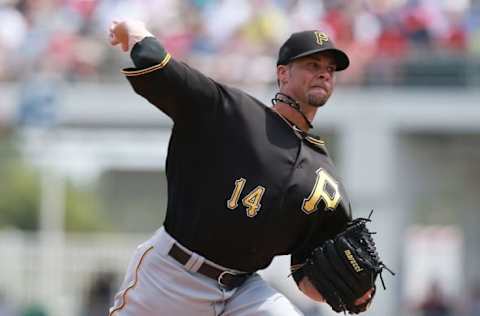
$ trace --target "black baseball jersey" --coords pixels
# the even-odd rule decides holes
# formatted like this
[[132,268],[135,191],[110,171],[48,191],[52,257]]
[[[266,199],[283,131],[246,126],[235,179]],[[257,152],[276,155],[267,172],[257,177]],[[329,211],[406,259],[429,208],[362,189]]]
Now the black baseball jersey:
[[134,46],[131,55],[136,68],[127,68],[124,72],[135,91],[169,116],[174,123],[168,150],[166,169],[168,185],[168,201],[165,228],[176,240],[190,249],[223,266],[249,272],[267,267],[275,255],[293,254],[293,262],[301,262],[308,251],[342,230],[351,217],[350,204],[322,141],[299,131],[272,109],[248,94],[237,89],[218,83],[185,64],[173,59],[153,37],[148,37]]

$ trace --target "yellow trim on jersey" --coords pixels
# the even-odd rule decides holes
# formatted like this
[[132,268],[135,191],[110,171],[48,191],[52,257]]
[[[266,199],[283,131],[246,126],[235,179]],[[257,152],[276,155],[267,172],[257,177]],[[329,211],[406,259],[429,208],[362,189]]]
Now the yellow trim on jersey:
[[126,306],[127,302],[127,292],[132,289],[137,285],[138,281],[138,275],[140,267],[144,259],[149,252],[155,248],[152,246],[146,250],[141,257],[138,264],[135,270],[135,277],[132,284],[131,284],[125,289],[121,295],[121,299],[122,303],[117,307],[113,307],[110,313],[109,312],[109,316],[113,316],[116,313],[121,310]]
[[306,137],[307,141],[308,141],[314,144],[323,145],[325,144],[325,141],[309,136]]
[[144,69],[136,70],[122,70],[122,73],[127,76],[138,76],[146,74],[163,68],[167,65],[171,58],[171,54],[167,53],[163,60],[158,64]]
[[[306,135],[308,136],[302,136],[306,133],[297,127],[298,126],[293,125],[293,129],[297,134],[298,136],[298,133],[300,137],[305,139],[309,142],[316,145],[324,145],[325,143],[325,141],[321,139],[312,136]],[[286,120],[282,117],[285,121],[287,121]],[[290,125],[288,122],[287,123]]]

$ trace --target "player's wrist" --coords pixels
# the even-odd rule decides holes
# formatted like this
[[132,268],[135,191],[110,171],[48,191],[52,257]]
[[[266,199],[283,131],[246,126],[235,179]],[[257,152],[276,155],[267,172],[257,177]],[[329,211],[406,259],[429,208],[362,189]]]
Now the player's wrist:
[[148,37],[154,37],[154,35],[148,31],[144,32],[129,35],[128,46],[129,44],[129,49],[130,53],[131,51],[136,44],[140,42],[144,39]]
[[299,283],[298,286],[302,293],[303,293],[309,298],[318,302],[325,302],[325,299],[321,294],[313,285],[308,278],[305,275]]
[[124,20],[122,21],[113,21],[111,25],[109,30],[110,36],[110,44],[115,45],[120,44],[120,46],[124,52],[131,52],[132,48],[139,42],[148,37],[155,37],[146,27],[144,22],[136,20]]

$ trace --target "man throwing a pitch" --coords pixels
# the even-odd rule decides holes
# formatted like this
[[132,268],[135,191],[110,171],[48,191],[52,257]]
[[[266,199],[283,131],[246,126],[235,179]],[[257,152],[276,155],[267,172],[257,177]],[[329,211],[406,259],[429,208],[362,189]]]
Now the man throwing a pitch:
[[272,100],[273,106],[268,106],[243,91],[219,83],[171,56],[140,21],[115,21],[110,28],[110,42],[130,54],[134,67],[122,70],[135,91],[171,118],[174,122],[167,157],[168,203],[165,223],[150,239],[138,247],[132,259],[123,283],[110,310],[110,316],[215,315],[234,316],[261,315],[302,315],[286,298],[268,285],[255,271],[268,266],[276,255],[292,254],[292,274],[302,292],[314,300],[327,303],[337,312],[359,313],[367,309],[375,293],[375,278],[383,267],[365,224],[368,219],[352,220],[350,203],[322,140],[308,132],[316,113],[329,99],[335,85],[335,73],[348,67],[349,59],[344,52],[336,48],[327,34],[316,30],[293,33],[280,48],[277,63],[278,92]]

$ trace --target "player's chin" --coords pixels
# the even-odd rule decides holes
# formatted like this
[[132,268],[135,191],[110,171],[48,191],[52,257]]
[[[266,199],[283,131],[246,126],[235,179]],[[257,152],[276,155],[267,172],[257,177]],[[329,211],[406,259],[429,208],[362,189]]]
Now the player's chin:
[[314,107],[316,107],[318,108],[324,105],[327,101],[329,97],[329,95],[323,94],[309,94],[307,99],[309,104]]

